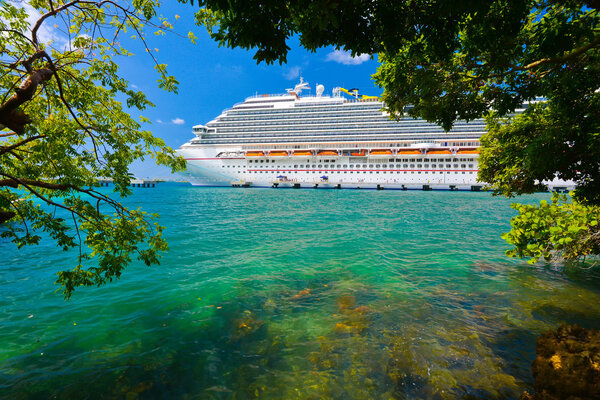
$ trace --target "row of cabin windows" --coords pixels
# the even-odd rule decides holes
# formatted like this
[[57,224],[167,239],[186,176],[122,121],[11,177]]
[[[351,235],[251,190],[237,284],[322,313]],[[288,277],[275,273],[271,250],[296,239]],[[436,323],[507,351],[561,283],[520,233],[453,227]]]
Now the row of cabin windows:
[[[333,117],[337,120],[343,120],[350,117],[368,117],[381,118],[382,114],[377,110],[373,112],[348,112],[348,111],[335,114],[329,113],[322,113],[310,115],[275,115],[249,116],[240,117],[229,114],[216,120],[220,122],[231,121],[268,121],[286,119],[292,120],[297,119],[305,120],[329,118]],[[424,120],[414,119],[400,119],[401,123],[411,125],[430,125],[432,124]],[[454,126],[475,125],[486,126],[485,121],[481,119],[468,122],[462,121],[458,121]],[[361,118],[360,121],[363,121],[367,118]]]
[[[267,133],[277,133],[278,136],[290,136],[282,132],[299,131],[305,131],[311,133],[314,131],[322,131],[359,129],[363,130],[370,129],[393,129],[401,133],[412,133],[416,132],[423,133],[433,133],[444,132],[442,128],[434,125],[412,127],[399,124],[394,121],[383,121],[372,123],[342,123],[339,121],[325,121],[314,124],[299,123],[297,127],[289,124],[268,124],[260,125],[250,128],[240,128],[247,125],[240,124],[233,127],[223,127],[219,125],[214,126],[217,130],[214,135],[206,135],[205,138],[221,138],[236,137],[239,135],[223,135],[223,133],[253,132],[258,133],[267,132],[261,135],[245,135],[253,137],[267,136]],[[485,130],[483,126],[464,126],[462,127],[456,127],[449,133],[464,132],[482,132]],[[363,133],[362,132],[349,132],[346,134],[352,134]]]
[[[367,164],[294,164],[292,168],[305,168],[314,167],[320,168],[324,165],[325,168],[362,168],[374,167],[377,168],[394,168],[394,164],[377,164],[370,162]],[[423,168],[421,167],[429,168],[444,167],[443,159],[441,159],[439,164],[434,163],[430,164],[429,163],[423,164],[419,163],[403,164],[395,164],[395,168],[415,168]],[[446,161],[456,161],[471,162],[476,161],[473,159],[460,158],[455,160],[450,159],[446,159]],[[446,168],[454,167],[458,169],[459,164],[455,163],[454,164],[446,163]],[[472,168],[474,164],[470,163],[471,164],[460,164],[461,169],[467,167]],[[223,168],[228,167],[243,167],[240,165],[222,165]],[[324,160],[324,163],[333,162],[333,160]],[[264,161],[269,164],[269,160],[260,160],[261,164]],[[428,162],[428,159],[424,159],[423,162]],[[409,161],[408,158],[402,161]],[[279,168],[286,166],[279,165]],[[274,159],[270,161],[274,164]],[[416,160],[409,160],[414,162]]]
[[[465,162],[473,162],[476,160],[473,158],[460,158],[452,159],[454,158],[437,159],[433,159],[425,158],[423,159],[389,159],[390,162],[394,162],[394,160],[397,162],[426,162],[424,163],[431,162],[450,162],[454,161]],[[268,163],[270,162],[275,164],[275,160],[248,160],[249,163],[264,163],[262,162]],[[326,163],[331,162],[335,162],[335,160],[324,160],[321,162]],[[370,161],[368,164],[373,164],[376,162]],[[351,164],[352,167],[355,164]],[[363,167],[367,165],[363,164]],[[375,164],[378,166],[381,164]],[[355,165],[360,165],[359,163]],[[387,165],[386,163],[382,165]]]
[[[229,121],[221,119],[207,125],[210,127],[225,127],[248,126],[276,126],[295,125],[299,124],[304,125],[310,125],[327,123],[342,124],[354,123],[357,122],[361,124],[368,122],[375,122],[386,123],[390,125],[399,125],[405,127],[417,127],[421,128],[431,126],[440,127],[436,125],[422,120],[406,121],[400,121],[390,120],[381,115],[373,115],[365,117],[359,118],[343,117],[329,118],[325,117],[317,118],[297,118],[297,120],[293,118],[282,118],[284,117],[269,119],[255,119],[259,122],[239,121]],[[456,124],[453,129],[464,129],[474,127],[481,130],[486,124],[468,123],[470,124]]]
[[[305,138],[301,137],[310,135],[289,135],[292,137],[283,137],[287,135],[279,135],[278,137],[258,138],[253,139],[241,137],[241,136],[234,140],[208,139],[192,139],[193,144],[227,145],[254,144],[252,145],[267,143],[281,143],[289,147],[291,143],[315,142],[320,140],[329,142],[334,140],[338,142],[376,140],[408,140],[422,138],[424,135],[418,135],[387,133],[373,133],[357,134],[356,136],[323,132],[311,137]],[[478,139],[481,135],[477,133],[469,134],[454,131],[453,136],[461,135],[453,140],[464,139]],[[430,133],[428,139],[424,140],[416,140],[415,143],[427,143],[433,141],[441,140],[448,137],[448,135],[439,135]],[[409,147],[408,143],[397,147]],[[465,144],[460,143],[458,146]]]
[[[343,169],[354,168],[358,169],[363,168],[394,168],[400,169],[401,168],[441,168],[463,168],[461,169],[470,168],[474,168],[474,164],[401,164],[379,164],[371,165],[363,164],[362,166],[358,164],[353,164],[349,165],[345,164],[305,164],[293,165],[293,168],[298,169],[308,168],[317,169],[328,169],[332,168]],[[222,165],[222,168],[241,168],[244,166],[236,165]],[[277,169],[287,169],[285,166],[278,166]],[[264,169],[268,167],[260,167]]]
[[[474,158],[443,158],[437,159],[433,158],[431,159],[427,158],[407,159],[401,159],[389,159],[389,163],[396,162],[409,162],[418,163],[425,162],[423,163],[436,162],[442,163],[445,162],[473,162],[477,160]],[[248,160],[248,163],[252,164],[253,163],[275,163],[277,160],[270,160]],[[374,161],[368,161],[369,166],[375,165],[379,166],[381,165],[385,166],[390,164],[378,164]],[[323,163],[334,163],[336,160],[330,160],[324,159],[317,161]],[[351,168],[355,165],[360,166],[361,164],[354,164],[350,164]],[[362,164],[364,166],[365,168],[367,164]]]
[[[240,123],[218,122],[210,124],[211,131],[206,133],[218,133],[227,138],[223,133],[229,132],[233,133],[244,132],[274,132],[315,130],[332,129],[338,130],[347,129],[373,128],[380,129],[390,129],[394,128],[405,133],[420,132],[444,132],[441,128],[433,124],[412,124],[398,123],[397,121],[383,120],[379,117],[378,119],[368,120],[318,120],[314,121],[306,120],[296,122],[292,121],[272,122],[274,121],[265,121],[258,123]],[[483,132],[487,130],[485,125],[468,124],[470,125],[455,125],[449,133],[462,132]]]
[[290,119],[325,118],[323,117],[339,116],[339,118],[361,116],[374,116],[381,117],[381,112],[377,110],[367,112],[359,112],[347,111],[333,115],[331,112],[325,112],[313,113],[309,116],[300,114],[292,115],[276,115],[242,116],[243,117],[229,114],[218,119],[218,121],[242,121],[257,120]]
[[[371,165],[363,164],[362,166],[359,164],[353,164],[349,165],[345,164],[305,164],[297,164],[292,167],[296,169],[311,168],[327,168],[325,169],[334,168],[352,169],[354,168],[358,169],[363,168],[405,168],[454,168],[474,168],[474,164],[394,164],[369,164]],[[277,168],[285,169],[284,165]],[[269,168],[267,167],[258,167],[261,168]],[[234,168],[237,166],[230,166]]]
[[[308,171],[317,174],[326,173],[349,174],[347,173],[353,174],[355,171]],[[273,174],[284,173],[294,173],[294,171],[281,170],[283,171],[249,171],[249,173],[269,173]],[[388,171],[357,171],[356,170],[356,174],[365,174],[368,172],[371,174],[375,173],[376,174],[387,174]],[[390,175],[393,173],[402,174],[415,174],[415,171],[389,171]],[[437,171],[433,171],[431,172],[427,172],[427,174],[443,174],[446,172]],[[461,174],[468,174],[472,175],[476,172],[468,171],[462,171]],[[416,174],[421,174],[421,171],[416,171]],[[459,174],[459,171],[454,171],[454,174]],[[452,173],[447,171],[446,174]],[[240,173],[240,171],[237,172]]]
[[270,115],[276,113],[307,113],[329,111],[339,111],[370,110],[381,110],[381,105],[369,106],[354,106],[344,107],[340,106],[328,107],[317,107],[309,109],[305,108],[299,109],[290,108],[280,109],[256,110],[257,111],[241,111],[242,109],[233,110],[233,109],[228,111],[228,115],[244,115],[263,114]]
[[[351,144],[344,144],[344,152],[352,149],[379,148],[377,149],[388,148],[396,148],[404,150],[408,147],[413,146],[413,150],[415,150],[414,146],[424,143],[439,142],[440,146],[443,142],[443,147],[458,147],[462,148],[473,147],[478,147],[480,143],[477,138],[471,138],[466,135],[463,137],[453,137],[449,138],[447,135],[443,138],[439,138],[435,135],[431,135],[426,138],[421,138],[402,143],[395,141],[401,138],[396,137],[388,143],[374,142],[366,142]],[[333,144],[328,144],[320,143],[308,146],[306,145],[276,145],[262,146],[260,148],[245,146],[241,147],[245,151],[260,151],[281,150],[286,151],[299,149],[312,151],[313,150],[329,150],[333,147],[337,147]],[[393,162],[393,157],[388,161]],[[401,161],[399,158],[395,161]],[[455,139],[455,142],[450,141]],[[242,153],[237,155],[244,155]],[[418,156],[422,156],[420,153]],[[431,149],[436,150],[437,148]]]
[[[312,116],[308,117],[304,116],[297,116],[293,117],[279,116],[267,119],[263,118],[247,118],[232,120],[224,117],[219,119],[210,125],[211,126],[219,125],[220,126],[237,126],[242,125],[246,126],[263,125],[266,123],[270,124],[281,125],[288,123],[290,124],[307,123],[336,122],[352,122],[383,121],[385,117],[379,113],[375,114],[372,113],[367,115],[345,115],[335,116],[331,115],[317,116]],[[430,124],[425,122],[424,122],[423,124]],[[249,122],[251,121],[258,121],[256,122]]]

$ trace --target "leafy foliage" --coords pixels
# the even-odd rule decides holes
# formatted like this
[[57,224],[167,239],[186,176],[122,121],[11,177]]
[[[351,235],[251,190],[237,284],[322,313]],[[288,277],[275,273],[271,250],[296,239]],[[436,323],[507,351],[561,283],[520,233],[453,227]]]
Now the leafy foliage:
[[512,230],[502,236],[507,242],[515,246],[515,249],[509,250],[505,253],[511,257],[530,258],[529,262],[533,264],[541,258],[549,262],[553,258],[583,261],[591,255],[600,254],[600,207],[580,205],[576,203],[568,202],[568,196],[554,193],[551,204],[544,200],[538,205],[525,205],[516,203],[511,206],[520,213],[511,220]]
[[[168,248],[162,236],[163,228],[155,222],[156,217],[141,210],[130,209],[98,189],[100,177],[112,179],[115,192],[122,197],[131,194],[130,183],[132,176],[128,168],[132,162],[149,156],[174,170],[183,169],[184,163],[162,140],[155,137],[128,113],[119,99],[123,99],[129,108],[142,110],[152,105],[143,92],[133,90],[125,79],[119,76],[119,69],[114,57],[131,54],[119,44],[118,35],[131,29],[145,42],[143,28],[156,13],[157,2],[150,0],[134,0],[134,8],[112,1],[108,2],[31,0],[28,4],[41,14],[32,27],[27,24],[27,14],[19,2],[0,2],[0,88],[2,92],[0,119],[3,129],[0,134],[0,235],[15,243],[17,247],[39,243],[43,232],[63,249],[78,248],[76,267],[58,272],[58,281],[67,299],[77,286],[99,285],[118,277],[134,256],[147,265],[159,264],[160,253]],[[66,43],[42,43],[39,36],[40,27],[65,22]],[[167,90],[176,91],[176,82],[158,62],[159,85]]]

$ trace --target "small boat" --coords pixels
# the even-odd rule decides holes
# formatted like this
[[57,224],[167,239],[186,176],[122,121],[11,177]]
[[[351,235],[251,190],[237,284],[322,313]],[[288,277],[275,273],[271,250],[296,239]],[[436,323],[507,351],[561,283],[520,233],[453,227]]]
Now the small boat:
[[400,150],[396,153],[399,155],[420,155],[422,154],[420,150]]
[[295,185],[295,181],[290,179],[286,176],[282,175],[278,175],[275,179],[271,181],[271,183],[272,187],[281,188],[293,187]]
[[449,150],[445,149],[446,150],[434,150],[428,151],[427,155],[450,155],[453,153]]
[[246,157],[265,157],[265,153],[262,151],[249,151],[245,153]]
[[270,151],[269,153],[269,157],[276,156],[289,156],[288,152],[286,151]]
[[351,152],[350,155],[351,156],[357,157],[361,157],[366,155],[366,150],[361,150],[357,152]]
[[313,152],[308,150],[296,150],[298,151],[294,151],[292,155],[295,156],[313,156]]
[[322,151],[319,151],[317,155],[320,156],[337,156],[340,154],[336,151],[326,150]]

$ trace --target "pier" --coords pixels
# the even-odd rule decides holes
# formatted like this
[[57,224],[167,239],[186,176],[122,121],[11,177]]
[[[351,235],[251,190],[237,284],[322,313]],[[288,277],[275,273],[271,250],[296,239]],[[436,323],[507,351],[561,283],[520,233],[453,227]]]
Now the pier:
[[[491,190],[481,183],[474,184],[466,183],[439,184],[441,183],[425,183],[375,182],[344,182],[328,180],[304,181],[298,181],[281,178],[272,180],[267,185],[262,182],[257,184],[252,182],[243,180],[230,182],[232,187],[260,187],[304,189],[358,189],[416,191],[462,191],[479,192]],[[553,192],[567,193],[574,188],[570,186],[558,186],[550,184],[546,186],[546,191]]]
[[156,183],[159,181],[155,180],[137,179],[135,179],[131,181],[131,186],[134,187],[141,187],[146,188],[155,187]]
[[[155,187],[156,184],[160,182],[159,180],[147,179],[134,179],[132,180],[131,181],[131,186],[134,187],[139,187],[146,188]],[[113,179],[109,178],[100,178],[99,181],[100,187],[107,187],[113,184]]]

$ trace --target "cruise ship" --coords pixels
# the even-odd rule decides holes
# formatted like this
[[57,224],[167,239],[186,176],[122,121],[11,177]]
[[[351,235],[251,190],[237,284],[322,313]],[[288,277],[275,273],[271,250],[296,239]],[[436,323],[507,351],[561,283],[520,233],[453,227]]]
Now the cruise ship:
[[223,111],[218,117],[204,125],[193,126],[194,138],[177,151],[187,160],[187,175],[192,184],[209,186],[351,188],[446,190],[479,190],[485,185],[477,180],[480,138],[485,132],[485,120],[479,119],[468,122],[458,121],[449,133],[434,124],[407,116],[398,120],[392,119],[378,97],[359,95],[356,89],[333,88],[331,96],[325,94],[323,85],[316,85],[316,95],[302,97],[302,92],[311,88],[301,78],[298,84],[284,93],[256,95]]

